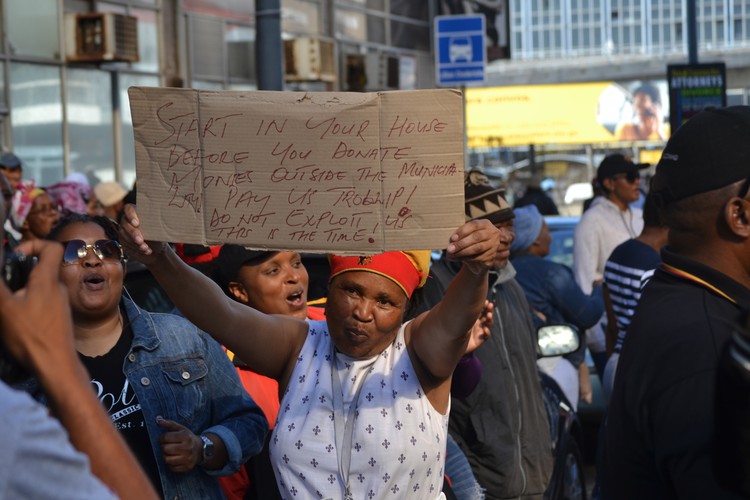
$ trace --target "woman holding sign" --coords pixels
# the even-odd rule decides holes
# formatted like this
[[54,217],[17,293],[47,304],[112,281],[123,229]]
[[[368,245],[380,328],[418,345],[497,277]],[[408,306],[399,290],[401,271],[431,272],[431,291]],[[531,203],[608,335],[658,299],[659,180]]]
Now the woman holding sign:
[[442,482],[452,374],[468,343],[470,329],[483,310],[487,289],[487,277],[499,245],[499,231],[487,220],[467,222],[451,235],[447,255],[465,263],[438,305],[409,322],[402,322],[413,291],[424,284],[428,273],[429,252],[391,252],[365,257],[330,256],[331,274],[325,321],[308,322],[287,316],[266,315],[229,299],[212,281],[185,265],[165,243],[144,241],[135,207],[127,206],[120,236],[130,256],[145,263],[176,305],[189,319],[230,349],[257,372],[278,380],[283,401],[271,443],[271,457],[282,496],[302,498],[382,498],[394,496],[430,499],[439,498]]

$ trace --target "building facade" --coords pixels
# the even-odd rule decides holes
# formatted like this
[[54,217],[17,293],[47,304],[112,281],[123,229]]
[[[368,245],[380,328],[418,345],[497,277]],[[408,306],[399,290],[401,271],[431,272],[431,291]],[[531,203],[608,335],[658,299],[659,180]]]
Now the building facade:
[[511,42],[510,59],[493,62],[488,71],[487,86],[497,86],[615,80],[648,80],[666,77],[666,64],[687,63],[688,53],[687,22],[687,1],[695,1],[697,47],[700,62],[723,62],[727,65],[728,95],[731,103],[746,103],[750,77],[750,1],[746,0],[511,0],[507,5],[509,12],[508,30]]
[[[254,0],[0,0],[0,150],[11,150],[24,161],[24,176],[43,186],[57,182],[73,171],[85,173],[92,183],[115,180],[130,188],[135,180],[134,145],[127,90],[131,86],[174,86],[208,89],[256,90],[258,69],[255,62],[256,9]],[[434,69],[431,53],[431,22],[437,11],[437,1],[416,2],[405,0],[281,0],[280,13],[286,58],[284,90],[368,90],[427,88],[434,87]],[[133,38],[137,39],[137,61],[116,60],[124,55],[119,48],[106,55],[86,53],[86,43],[97,43],[108,34],[128,35],[120,26],[103,24],[87,30],[83,28],[92,13],[103,19],[135,18]],[[315,50],[318,66],[310,68],[310,55]]]
[[[256,90],[259,70],[255,60],[257,20],[255,0],[0,0],[0,150],[13,150],[25,163],[25,175],[47,186],[73,172],[84,172],[92,182],[118,180],[126,187],[132,187],[135,177],[134,145],[127,93],[129,86],[177,86],[204,89]],[[486,87],[534,86],[609,81],[645,81],[665,79],[666,64],[687,62],[687,0],[280,0],[286,90],[323,90],[368,91],[435,87],[432,20],[438,14],[483,13],[487,17],[489,54]],[[750,103],[750,0],[695,0],[699,62],[725,62],[729,104]],[[138,60],[130,62],[76,57],[79,29],[72,20],[92,13],[135,17]],[[555,172],[566,171],[558,159],[561,151],[591,164],[609,148],[659,148],[659,141],[648,144],[536,145],[536,160],[542,163],[545,153],[556,154]],[[494,152],[485,148],[470,156],[470,166],[529,162],[528,147],[518,146],[502,152],[499,143]]]
[[[602,126],[592,141],[544,141],[505,148],[501,136],[495,144],[473,149],[469,162],[495,172],[520,193],[525,184],[549,177],[558,182],[557,200],[562,200],[565,188],[571,184],[589,182],[600,159],[610,152],[624,152],[651,164],[657,162],[665,139],[621,140],[616,133],[616,121],[635,116],[635,92],[642,84],[651,84],[660,88],[665,126],[669,125],[667,65],[688,63],[688,2],[694,3],[698,63],[725,63],[726,69],[727,105],[750,104],[750,0],[506,0],[495,3],[504,20],[499,26],[508,42],[504,57],[488,64],[486,88],[499,88],[496,100],[534,99],[559,89],[557,103],[537,114],[537,122],[523,121],[529,114],[519,110],[505,114],[495,113],[499,120],[506,119],[505,128],[523,132],[528,137],[553,135],[569,137],[587,126]],[[586,94],[576,103],[576,92],[588,85],[594,87],[598,81],[604,89],[593,104]],[[553,114],[566,104],[570,104],[564,113]],[[599,139],[609,132],[611,139]],[[476,4],[489,2],[476,0]]]

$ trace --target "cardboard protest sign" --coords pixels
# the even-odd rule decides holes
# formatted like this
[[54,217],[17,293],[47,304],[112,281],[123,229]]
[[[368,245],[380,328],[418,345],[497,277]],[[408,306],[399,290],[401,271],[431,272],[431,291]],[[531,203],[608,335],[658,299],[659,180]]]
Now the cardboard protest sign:
[[257,249],[290,249],[309,252],[333,251],[344,254],[372,254],[390,250],[446,248],[451,232],[463,223],[463,119],[461,94],[451,89],[373,93],[337,93],[206,91],[187,89],[130,87],[129,92],[135,138],[138,204],[144,234],[148,239],[199,244],[234,243]]

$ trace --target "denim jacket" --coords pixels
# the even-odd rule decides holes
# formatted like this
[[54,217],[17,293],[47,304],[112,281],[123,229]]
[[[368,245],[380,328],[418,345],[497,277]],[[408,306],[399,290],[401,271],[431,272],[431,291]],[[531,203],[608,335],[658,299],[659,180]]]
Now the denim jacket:
[[[603,295],[601,286],[595,286],[590,296],[586,295],[575,281],[571,269],[561,264],[553,262],[531,254],[522,254],[511,258],[517,273],[516,279],[523,289],[532,309],[544,315],[544,321],[536,314],[532,314],[536,327],[546,324],[556,324],[569,323],[577,327],[582,332],[596,324],[602,316],[604,311]],[[582,362],[585,352],[583,348],[580,351],[566,356],[576,367]]]
[[[218,482],[210,476],[227,475],[236,472],[247,459],[262,449],[268,426],[264,415],[243,388],[234,367],[218,343],[187,320],[176,315],[151,313],[143,310],[127,299],[123,299],[134,337],[131,348],[123,363],[123,370],[141,405],[152,447],[155,453],[165,499],[197,499],[224,498]],[[207,471],[199,466],[186,473],[172,473],[163,461],[159,438],[165,431],[156,424],[157,415],[173,420],[187,427],[195,434],[210,432],[220,436],[227,448],[228,462],[222,470]]]

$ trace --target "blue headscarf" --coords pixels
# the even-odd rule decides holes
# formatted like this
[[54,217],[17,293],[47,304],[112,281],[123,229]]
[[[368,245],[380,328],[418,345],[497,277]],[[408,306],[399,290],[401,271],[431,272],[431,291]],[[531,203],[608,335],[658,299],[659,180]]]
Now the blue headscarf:
[[511,245],[511,252],[516,253],[521,252],[529,248],[538,238],[543,226],[543,217],[536,206],[532,204],[514,209],[515,218],[514,225],[515,237]]

